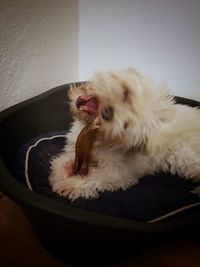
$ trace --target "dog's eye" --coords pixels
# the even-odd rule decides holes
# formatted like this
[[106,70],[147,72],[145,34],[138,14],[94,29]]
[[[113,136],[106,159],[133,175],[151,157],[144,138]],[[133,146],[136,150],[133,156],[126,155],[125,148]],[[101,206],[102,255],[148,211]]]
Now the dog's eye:
[[101,114],[102,118],[106,121],[111,121],[113,119],[114,111],[113,107],[109,106],[106,106],[108,107],[104,107],[101,111]]
[[123,126],[124,130],[126,130],[127,129],[129,125],[128,126],[128,122],[125,122]]

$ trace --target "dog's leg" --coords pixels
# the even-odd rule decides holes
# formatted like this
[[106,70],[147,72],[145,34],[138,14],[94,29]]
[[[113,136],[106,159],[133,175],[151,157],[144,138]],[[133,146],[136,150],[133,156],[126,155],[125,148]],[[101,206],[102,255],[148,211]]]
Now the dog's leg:
[[71,199],[69,200],[74,200],[80,197],[87,198],[94,198],[98,197],[100,192],[102,192],[106,190],[111,191],[115,191],[121,189],[125,190],[126,189],[137,183],[137,179],[133,179],[133,177],[127,178],[129,177],[121,177],[120,174],[117,177],[115,171],[112,177],[112,170],[100,170],[97,168],[91,168],[88,176],[82,176],[78,175],[67,178],[61,181],[59,181],[53,184],[53,191],[58,193],[59,195]]
[[51,161],[51,173],[49,179],[49,181],[52,186],[56,183],[64,180],[72,175],[74,159],[74,153],[70,153],[64,152],[63,153]]
[[140,178],[144,177],[145,174],[151,173],[151,167],[152,163],[149,158],[142,154],[138,154],[133,157],[127,157],[125,161],[121,155],[116,154],[114,158],[112,153],[110,157],[108,153],[105,157],[101,157],[108,159],[96,167],[90,166],[89,172],[87,176],[82,176],[78,175],[72,176],[61,181],[55,182],[53,185],[53,191],[58,193],[60,195],[73,200],[80,197],[87,198],[93,198],[98,197],[100,192],[109,191],[116,191],[120,189],[125,190],[136,184]]
[[[192,180],[195,182],[200,184],[200,154],[198,151],[198,145],[193,145],[193,146],[189,143],[184,143],[181,148],[177,149],[175,153],[171,156],[170,165],[171,165],[170,170],[172,174],[177,173],[182,177],[183,177],[188,180]],[[192,192],[200,196],[200,186],[197,186]]]

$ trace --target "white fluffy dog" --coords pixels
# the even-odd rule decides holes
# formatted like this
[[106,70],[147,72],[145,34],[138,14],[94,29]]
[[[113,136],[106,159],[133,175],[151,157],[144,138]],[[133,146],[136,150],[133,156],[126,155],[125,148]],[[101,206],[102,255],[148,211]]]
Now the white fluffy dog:
[[[80,197],[87,198],[98,197],[99,193],[105,190],[114,191],[120,189],[124,190],[138,183],[139,180],[146,175],[154,174],[162,171],[177,174],[187,179],[192,179],[196,181],[200,181],[200,110],[183,105],[175,104],[174,100],[165,87],[160,85],[158,86],[148,78],[142,75],[133,69],[118,71],[109,71],[104,73],[98,72],[94,76],[88,83],[78,87],[71,88],[69,91],[69,97],[71,101],[71,109],[75,119],[73,123],[70,131],[67,135],[67,144],[63,153],[52,161],[52,172],[50,178],[50,182],[54,191],[60,195],[73,200]],[[98,118],[100,125],[92,151],[92,154],[88,176],[72,175],[73,166],[75,155],[75,143],[78,135],[85,125],[94,118]],[[195,194],[200,194],[199,186],[194,189]]]

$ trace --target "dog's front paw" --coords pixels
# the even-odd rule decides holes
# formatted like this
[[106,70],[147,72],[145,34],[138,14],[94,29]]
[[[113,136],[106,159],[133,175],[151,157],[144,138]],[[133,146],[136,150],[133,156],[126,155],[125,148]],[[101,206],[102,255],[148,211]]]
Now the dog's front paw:
[[97,188],[95,186],[92,181],[89,182],[87,177],[74,176],[58,182],[53,185],[53,191],[57,193],[61,196],[65,197],[71,200],[72,201],[80,197],[88,199],[91,198],[96,198],[99,196]]
[[56,183],[62,181],[67,178],[71,176],[72,176],[73,170],[73,160],[69,160],[67,161],[63,158],[58,157],[52,161],[51,168],[51,174],[49,178],[50,183],[52,186]]
[[191,191],[191,192],[199,197],[200,197],[200,186],[196,186],[194,189],[194,190]]

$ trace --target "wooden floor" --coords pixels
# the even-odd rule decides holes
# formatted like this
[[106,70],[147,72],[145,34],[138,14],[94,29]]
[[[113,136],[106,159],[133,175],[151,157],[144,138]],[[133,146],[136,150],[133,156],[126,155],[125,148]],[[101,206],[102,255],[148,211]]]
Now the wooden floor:
[[0,198],[0,267],[47,267],[60,267],[67,266],[59,262],[49,255],[41,245],[39,241],[34,234],[30,224],[29,223],[19,207],[5,197]]
[[[39,240],[36,237],[29,223],[19,207],[5,197],[1,197],[0,200],[0,267],[27,267],[25,266],[34,267],[60,267],[67,266],[50,256],[40,244]],[[185,240],[184,235],[181,240],[175,241],[146,250],[142,255],[130,261],[112,266],[123,267],[127,266],[141,267],[145,266],[152,267],[200,267],[200,233],[195,233]]]

